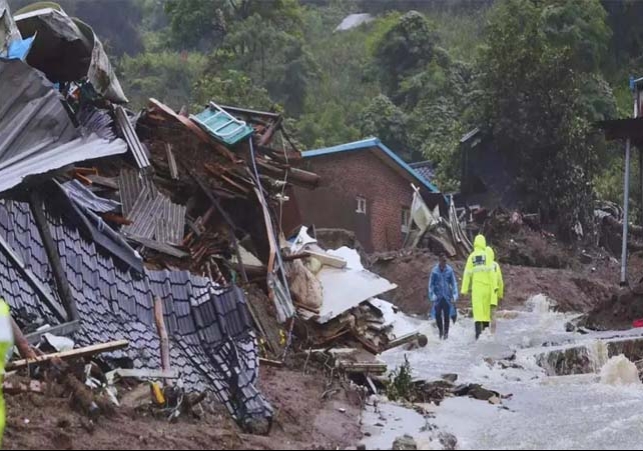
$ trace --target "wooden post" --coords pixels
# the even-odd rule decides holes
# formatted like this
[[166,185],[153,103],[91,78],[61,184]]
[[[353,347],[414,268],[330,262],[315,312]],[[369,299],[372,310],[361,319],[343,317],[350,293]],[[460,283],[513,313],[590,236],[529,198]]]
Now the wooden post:
[[13,318],[11,318],[12,332],[13,332],[14,342],[22,358],[30,360],[35,359],[37,355],[33,348],[32,348]]
[[161,362],[162,371],[170,371],[169,339],[165,325],[163,311],[163,301],[157,295],[154,299],[155,320],[160,340]]
[[74,321],[79,320],[79,317],[75,300],[72,295],[71,289],[59,256],[57,247],[53,239],[43,208],[43,201],[37,188],[30,192],[29,200],[30,208],[38,229],[51,267],[58,293],[65,307],[68,321]]

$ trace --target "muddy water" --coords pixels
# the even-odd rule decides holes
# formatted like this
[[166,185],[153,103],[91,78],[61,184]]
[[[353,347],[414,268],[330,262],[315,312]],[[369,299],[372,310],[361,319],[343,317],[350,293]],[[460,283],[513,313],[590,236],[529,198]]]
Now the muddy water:
[[[382,356],[392,368],[402,363],[407,356],[418,378],[434,380],[447,373],[457,373],[461,383],[473,382],[514,397],[498,406],[466,398],[450,398],[439,407],[429,407],[436,417],[429,420],[439,431],[452,433],[457,437],[459,449],[643,449],[643,387],[633,376],[632,364],[624,358],[613,358],[622,352],[635,361],[643,352],[643,331],[593,333],[585,335],[565,333],[565,325],[573,316],[551,312],[548,300],[541,295],[531,299],[529,311],[511,313],[498,320],[498,333],[493,337],[487,335],[475,342],[472,320],[462,319],[456,324],[447,342],[439,342],[433,324],[418,321],[418,326],[431,338],[427,348],[413,351],[394,350]],[[399,410],[387,412],[388,406],[380,406],[381,414],[366,414],[365,423],[370,435],[366,443],[369,449],[391,449],[390,436],[411,433],[422,449],[439,449],[435,431],[421,423],[422,417],[414,412],[402,415]],[[504,369],[488,362],[512,357],[519,367]]]

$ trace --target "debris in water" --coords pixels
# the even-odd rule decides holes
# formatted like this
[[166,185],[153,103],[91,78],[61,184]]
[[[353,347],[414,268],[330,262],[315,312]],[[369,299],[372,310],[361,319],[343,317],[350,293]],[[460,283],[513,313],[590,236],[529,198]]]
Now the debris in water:
[[612,358],[601,368],[600,379],[601,383],[611,385],[640,385],[641,383],[636,365],[624,356],[622,354]]
[[397,438],[393,443],[392,450],[418,450],[417,444],[414,438],[408,434]]

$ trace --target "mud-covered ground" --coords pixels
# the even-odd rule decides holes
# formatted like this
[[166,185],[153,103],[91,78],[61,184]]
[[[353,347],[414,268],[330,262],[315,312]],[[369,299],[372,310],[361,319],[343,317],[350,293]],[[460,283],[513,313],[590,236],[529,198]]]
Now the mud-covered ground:
[[[542,293],[555,300],[560,311],[587,312],[607,300],[618,287],[619,264],[608,257],[600,256],[585,264],[575,264],[575,268],[561,269],[522,266],[511,264],[501,263],[505,284],[505,298],[501,307],[505,309],[521,309],[529,297]],[[426,315],[430,308],[428,300],[428,281],[430,272],[437,262],[437,256],[427,250],[413,250],[390,254],[376,258],[370,269],[398,285],[398,289],[383,296],[409,314]],[[459,282],[461,284],[464,260],[450,261],[456,273]],[[462,309],[470,306],[468,300],[464,299],[459,305]]]
[[70,408],[69,400],[37,394],[27,394],[5,397],[7,402],[7,424],[4,449],[188,449],[199,450],[222,449],[261,449],[270,450],[293,449],[342,449],[355,445],[361,437],[359,425],[361,410],[360,398],[354,393],[341,389],[321,399],[328,389],[326,378],[318,374],[305,375],[298,371],[264,368],[261,375],[261,389],[277,410],[270,436],[264,437],[243,434],[225,411],[205,409],[201,419],[180,418],[176,423],[143,415],[131,408],[120,408],[112,418],[101,417],[94,425],[83,415]]

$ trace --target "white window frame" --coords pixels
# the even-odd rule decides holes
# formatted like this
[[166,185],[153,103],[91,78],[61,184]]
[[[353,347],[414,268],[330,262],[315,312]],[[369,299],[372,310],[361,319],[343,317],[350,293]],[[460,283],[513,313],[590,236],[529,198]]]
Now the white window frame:
[[367,212],[367,203],[365,198],[357,195],[356,199],[357,205],[356,209],[356,213],[361,214],[366,214]]

